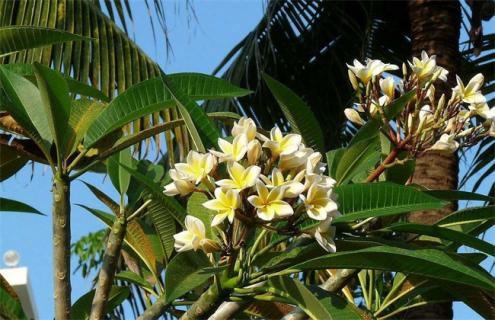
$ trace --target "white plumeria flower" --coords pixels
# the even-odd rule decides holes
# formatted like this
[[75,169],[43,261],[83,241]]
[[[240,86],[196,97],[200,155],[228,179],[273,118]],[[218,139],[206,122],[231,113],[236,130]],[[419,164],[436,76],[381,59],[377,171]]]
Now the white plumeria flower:
[[228,174],[229,172],[230,179],[224,179],[216,182],[217,185],[226,188],[232,189],[241,190],[254,186],[259,175],[261,171],[261,168],[255,165],[244,168],[240,163],[234,162],[227,166]]
[[337,210],[337,205],[335,201],[331,198],[330,194],[331,190],[321,187],[316,184],[310,186],[308,191],[307,196],[301,195],[300,196],[304,203],[306,208],[306,211],[309,217],[316,220],[325,220],[330,212]]
[[270,149],[272,156],[275,157],[282,155],[290,154],[298,150],[302,140],[302,137],[298,134],[288,134],[284,137],[281,131],[278,127],[274,127],[270,132],[270,139],[263,143],[263,147]]
[[443,81],[447,81],[448,71],[444,68],[437,66],[436,61],[436,55],[429,56],[425,51],[421,51],[421,60],[415,57],[414,57],[412,62],[408,62],[411,68],[413,73],[417,76],[419,80],[428,80],[434,76],[439,79]]
[[177,171],[179,176],[184,177],[197,184],[211,172],[215,168],[216,164],[216,160],[214,156],[210,154],[201,154],[195,151],[190,151],[188,155],[185,163],[179,163],[175,164],[175,168]]
[[390,76],[383,79],[380,79],[379,84],[383,94],[389,98],[391,100],[393,100],[395,95],[395,83],[393,77]]
[[261,174],[260,177],[266,185],[267,188],[272,189],[278,187],[285,187],[285,191],[284,196],[288,198],[295,198],[299,196],[304,190],[304,186],[301,182],[304,177],[304,171],[299,172],[293,180],[286,180],[281,172],[278,168],[274,168],[271,175],[271,179]]
[[489,132],[489,136],[493,137],[494,139],[495,137],[495,119],[493,122],[492,120],[490,125]]
[[182,174],[173,168],[169,170],[170,177],[174,180],[172,183],[168,184],[164,187],[164,194],[168,196],[174,196],[179,194],[184,197],[195,190],[195,184],[190,181],[187,181],[188,177]]
[[427,127],[433,122],[434,118],[433,112],[431,106],[429,105],[425,105],[420,109],[419,114],[419,119],[420,121],[418,127],[418,131],[421,131],[425,126]]
[[472,104],[479,104],[487,102],[485,96],[481,93],[480,88],[482,87],[484,80],[484,76],[480,73],[479,73],[473,77],[465,87],[460,77],[456,76],[457,82],[457,86],[453,89],[453,93],[458,97],[464,102]]
[[262,153],[262,147],[260,143],[256,138],[248,143],[247,150],[247,156],[248,164],[253,165],[255,165],[258,161]]
[[486,119],[486,116],[490,109],[487,103],[475,103],[469,105],[469,109],[473,114],[478,115]]
[[211,150],[210,151],[212,154],[218,157],[220,162],[229,161],[240,161],[245,155],[247,151],[248,145],[248,139],[246,134],[240,134],[234,138],[232,143],[229,142],[221,138],[218,139],[218,144],[222,152]]
[[211,225],[214,226],[218,225],[226,219],[231,223],[233,222],[235,215],[235,211],[240,207],[241,203],[241,199],[238,191],[229,189],[217,188],[214,193],[216,198],[203,203],[203,206],[208,209],[219,212],[213,219]]
[[323,249],[331,253],[336,252],[336,248],[334,240],[336,229],[335,227],[331,225],[333,218],[341,214],[337,211],[329,213],[326,219],[320,222],[318,226],[308,231]]
[[298,150],[292,153],[288,154],[284,154],[280,156],[279,167],[282,171],[294,169],[297,170],[300,168],[304,168],[308,159],[310,155],[314,153],[314,151],[312,148],[308,148],[303,144],[301,144]]
[[256,138],[257,130],[255,122],[250,118],[245,117],[241,117],[236,123],[235,121],[231,132],[234,137],[238,136],[242,134],[245,134],[249,142]]
[[346,108],[344,111],[344,113],[347,119],[353,123],[360,125],[364,125],[364,121],[356,110],[352,108]]
[[452,134],[443,134],[440,138],[433,146],[428,149],[432,150],[444,152],[451,153],[455,152],[458,148],[459,147],[459,143],[454,139],[456,137]]
[[312,173],[318,174],[322,174],[325,172],[326,168],[326,164],[322,162],[321,163],[322,155],[320,152],[315,152],[309,156],[306,163],[306,173],[309,174],[314,174]]
[[285,187],[276,187],[269,191],[265,185],[259,179],[256,184],[257,195],[253,195],[248,197],[248,201],[257,209],[257,214],[259,218],[265,221],[270,221],[278,217],[285,217],[289,216],[293,214],[293,208],[287,202],[283,201],[284,193],[286,189]]
[[174,247],[177,252],[181,252],[191,250],[195,251],[201,247],[207,240],[205,230],[205,226],[201,220],[191,215],[187,215],[185,219],[185,224],[186,230],[183,231],[173,236],[175,240]]
[[397,70],[399,66],[388,64],[386,64],[379,60],[373,60],[369,59],[366,61],[366,65],[361,64],[358,60],[355,59],[352,65],[347,64],[347,66],[354,74],[358,78],[366,85],[372,78],[378,76],[382,73],[386,71]]

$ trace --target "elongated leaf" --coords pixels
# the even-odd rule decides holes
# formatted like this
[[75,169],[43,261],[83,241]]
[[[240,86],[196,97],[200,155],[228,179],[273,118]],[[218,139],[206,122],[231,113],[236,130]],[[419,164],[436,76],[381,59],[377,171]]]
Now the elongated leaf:
[[127,192],[129,185],[131,176],[129,172],[119,165],[121,163],[128,167],[132,167],[132,157],[130,149],[127,148],[117,153],[107,159],[107,171],[110,178],[115,188],[120,194],[122,196]]
[[202,268],[212,267],[207,257],[200,251],[195,252],[193,251],[187,251],[178,254],[169,262],[165,276],[166,301],[169,303],[201,285],[211,277],[211,274],[206,274],[201,272]]
[[377,182],[379,183],[359,184],[355,184],[336,187],[335,191],[338,195],[339,210],[343,215],[334,219],[334,223],[347,222],[370,217],[378,217],[397,214],[417,210],[439,209],[446,204],[444,201],[437,199],[414,188],[386,182]]
[[336,294],[332,294],[316,286],[312,286],[310,289],[315,296],[319,301],[331,314],[334,319],[350,320],[353,319],[368,319],[368,317],[364,315],[363,311],[361,310],[353,304],[348,302],[346,299],[341,296]]
[[452,230],[433,225],[424,225],[409,223],[398,223],[387,227],[382,230],[411,233],[422,235],[426,235],[443,239],[452,241],[458,244],[467,246],[473,248],[490,255],[495,255],[495,246],[487,242],[459,231]]
[[[68,136],[75,134],[72,132],[67,133],[67,123],[68,125],[71,109],[71,103],[68,86],[64,79],[58,72],[36,63],[34,66],[36,78],[42,101],[42,103],[49,127],[57,149],[57,153],[61,162],[65,158],[67,150],[65,150],[66,143],[65,142]],[[69,146],[69,153],[72,146]],[[68,131],[71,131],[70,126]]]
[[105,104],[98,101],[86,99],[80,99],[72,102],[71,112],[68,124],[68,136],[65,141],[66,143],[65,148],[70,153],[74,152],[77,147],[82,140],[86,132],[91,124],[105,107]]
[[3,212],[23,212],[43,215],[45,215],[36,209],[24,203],[14,200],[1,197],[0,198],[0,211]]
[[[78,94],[83,96],[95,98],[105,102],[109,101],[108,97],[100,91],[94,87],[88,85],[84,83],[78,81],[64,74],[61,74],[64,79],[67,83],[69,90],[72,94]],[[32,64],[17,63],[13,63],[2,66],[3,67],[24,77],[34,78],[34,69]]]
[[495,202],[495,198],[490,196],[476,193],[472,192],[461,191],[455,190],[426,190],[424,192],[433,196],[434,197],[448,201],[466,200],[481,201],[491,202]]
[[319,123],[309,106],[297,95],[287,87],[278,81],[266,74],[263,74],[263,78],[265,82],[277,101],[282,111],[290,124],[292,131],[301,135],[306,145],[315,148],[320,151],[323,151],[325,144],[324,136]]
[[29,159],[19,154],[12,149],[2,144],[0,147],[0,182],[6,180],[17,172],[26,164]]
[[438,279],[447,281],[476,287],[487,290],[493,290],[495,283],[492,277],[487,273],[475,268],[471,268],[465,265],[464,261],[452,254],[450,255],[440,250],[432,249],[424,249],[410,250],[401,248],[386,246],[377,246],[359,250],[333,253],[298,264],[290,268],[296,270],[305,270],[339,268],[356,268],[373,269],[409,273],[434,279]]
[[29,49],[63,42],[71,41],[90,40],[89,38],[67,32],[61,30],[46,28],[26,26],[9,26],[0,28],[0,57],[17,52],[21,50]]
[[280,292],[281,296],[296,304],[300,308],[312,319],[316,320],[323,319],[331,320],[335,318],[332,317],[331,311],[326,308],[310,290],[299,281],[286,276],[275,277],[269,279],[269,286]]
[[494,220],[495,218],[494,211],[495,213],[495,206],[487,206],[485,207],[476,207],[463,209],[452,213],[444,218],[437,222],[437,225],[443,227],[450,227],[458,225],[462,226],[464,225],[468,225],[473,223],[480,222],[487,220]]
[[[157,111],[164,110],[168,108],[173,107],[176,103],[161,79],[155,78],[137,84],[130,88],[113,100],[101,115],[89,129],[84,144],[87,148],[93,145],[107,134],[119,128],[125,124],[144,115]],[[206,75],[191,73],[181,73],[167,76],[171,83],[194,100],[219,99],[242,96],[248,94],[248,90],[238,88],[221,79]]]
[[122,271],[116,274],[115,277],[117,279],[127,281],[137,285],[143,288],[148,289],[149,292],[153,292],[153,289],[150,283],[144,279],[144,278],[137,274],[131,271]]
[[334,177],[337,186],[345,184],[362,172],[366,172],[375,167],[380,158],[379,143],[378,139],[367,139],[369,140],[364,140],[351,145],[344,151],[339,160]]
[[46,116],[43,112],[40,112],[40,107],[42,104],[41,96],[36,86],[26,79],[8,70],[0,65],[0,80],[2,88],[4,89],[9,101],[2,105],[20,125],[27,131],[29,135],[38,145],[45,155],[49,155],[49,150],[53,139]]
[[[88,319],[91,311],[92,301],[96,290],[92,290],[82,296],[72,305],[71,310],[71,319]],[[130,289],[127,287],[112,286],[109,293],[107,302],[105,308],[105,313],[109,313],[121,304],[130,294]]]

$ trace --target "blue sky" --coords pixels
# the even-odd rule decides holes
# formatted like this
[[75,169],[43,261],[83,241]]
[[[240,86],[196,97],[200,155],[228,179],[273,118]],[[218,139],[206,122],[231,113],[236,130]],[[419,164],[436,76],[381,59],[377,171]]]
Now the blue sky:
[[[145,10],[144,2],[140,1],[133,2],[135,18],[136,41],[150,56],[160,62],[166,73],[189,71],[210,73],[233,46],[254,27],[261,17],[263,10],[262,1],[257,0],[215,1],[192,1],[199,22],[192,21],[189,27],[185,6],[177,2],[165,1],[168,21],[169,34],[174,54],[167,59],[165,48],[162,40],[155,46]],[[0,255],[11,248],[17,251],[21,254],[20,266],[28,266],[31,283],[40,319],[51,319],[53,315],[52,256],[51,231],[51,174],[47,167],[36,165],[33,172],[30,166],[26,167],[14,177],[0,184],[0,193],[2,197],[22,200],[48,215],[44,217],[24,214],[4,213],[0,214]],[[102,223],[75,204],[82,203],[96,208],[105,209],[79,180],[72,184],[72,240],[75,241],[89,232],[98,230],[104,227]],[[79,272],[72,276],[72,297],[74,301],[92,288],[88,279],[82,279]],[[81,179],[96,185],[106,192],[119,199],[108,180],[102,175],[86,174]],[[479,318],[474,312],[459,304],[455,304],[455,319],[475,319]],[[72,267],[76,266],[77,260],[72,258]]]

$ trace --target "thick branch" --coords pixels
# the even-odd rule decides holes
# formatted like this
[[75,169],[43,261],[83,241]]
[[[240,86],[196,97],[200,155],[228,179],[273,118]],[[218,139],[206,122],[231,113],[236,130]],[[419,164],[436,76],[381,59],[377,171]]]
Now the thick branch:
[[100,271],[91,310],[90,319],[95,320],[103,319],[105,312],[105,308],[114,277],[117,263],[126,231],[126,220],[125,215],[116,218],[113,224],[112,230],[109,236],[105,253],[103,260],[103,265]]
[[70,319],[71,298],[70,269],[70,184],[67,177],[56,174],[54,178],[52,194],[53,196],[53,223],[53,248],[54,286],[55,316],[56,320]]
[[216,304],[219,297],[219,293],[218,288],[216,284],[212,284],[200,297],[182,316],[179,320],[192,320],[203,319],[205,316],[214,306]]
[[138,320],[153,320],[157,319],[164,314],[165,311],[169,305],[169,304],[166,303],[165,296],[162,296],[152,305],[147,309],[145,311],[142,315],[138,317]]

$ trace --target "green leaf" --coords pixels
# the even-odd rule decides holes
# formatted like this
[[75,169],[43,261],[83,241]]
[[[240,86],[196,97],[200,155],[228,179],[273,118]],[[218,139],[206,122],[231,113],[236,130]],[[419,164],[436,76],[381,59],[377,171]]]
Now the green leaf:
[[495,253],[495,246],[489,243],[465,233],[433,225],[424,225],[409,223],[397,223],[382,229],[384,231],[389,231],[411,233],[430,236],[452,241],[458,244],[467,246],[488,254],[493,256]]
[[364,171],[366,172],[370,169],[373,169],[380,158],[379,140],[373,137],[372,139],[364,140],[351,145],[343,151],[343,153],[340,157],[336,170],[334,178],[337,186],[345,184],[356,176]]
[[0,57],[17,52],[22,50],[45,46],[57,43],[71,41],[90,40],[89,38],[67,32],[61,30],[37,27],[25,26],[9,26],[0,28]]
[[211,267],[209,260],[202,251],[193,251],[191,250],[177,254],[170,262],[166,270],[165,277],[166,301],[169,303],[182,296],[188,292],[198,287],[207,281],[211,276],[211,274],[201,272],[204,268]]
[[[96,290],[92,290],[82,296],[72,305],[71,310],[71,319],[88,319],[91,311],[92,301]],[[108,299],[105,308],[105,314],[106,314],[112,311],[127,299],[130,294],[130,289],[127,287],[112,286],[108,295]]]
[[454,254],[448,254],[440,250],[434,249],[422,249],[410,250],[402,248],[386,246],[377,246],[359,250],[333,253],[298,264],[288,269],[301,271],[319,269],[342,268],[355,268],[372,269],[389,271],[409,273],[431,278],[472,286],[488,290],[493,290],[495,283],[492,277],[487,273],[477,268],[470,267],[458,256]]
[[491,202],[495,202],[495,198],[490,196],[476,193],[472,192],[461,191],[455,190],[425,190],[424,192],[431,195],[436,198],[448,201],[466,200],[481,201]]
[[73,152],[81,142],[86,132],[91,124],[105,107],[105,104],[98,101],[86,99],[80,99],[72,102],[72,106],[68,124],[69,128],[68,136],[65,142],[65,148],[69,154]]
[[[105,102],[109,101],[108,97],[96,88],[79,81],[75,80],[69,76],[64,74],[60,74],[64,79],[67,83],[69,90],[72,94],[78,94],[86,97],[90,97],[98,99]],[[32,64],[18,63],[10,63],[3,66],[5,68],[17,74],[27,78],[35,80],[34,73],[34,68]]]
[[277,277],[273,277],[269,279],[269,283],[270,287],[275,289],[279,292],[275,293],[275,294],[287,299],[298,306],[300,308],[312,319],[317,320],[322,319],[326,319],[330,320],[334,318],[330,312],[306,286],[299,281],[286,276],[279,276]]
[[50,69],[36,62],[34,66],[38,87],[41,97],[42,103],[49,127],[56,146],[59,159],[59,161],[65,160],[66,152],[71,150],[65,150],[65,141],[68,135],[73,135],[73,132],[67,132],[67,125],[69,120],[71,109],[71,99],[70,99],[68,86],[63,77],[56,71]]
[[268,87],[275,98],[288,121],[293,132],[301,134],[305,144],[318,150],[323,151],[325,144],[325,139],[320,124],[309,106],[297,95],[287,87],[278,81],[266,74],[263,74],[263,78]]
[[[163,80],[159,78],[155,78],[138,83],[130,88],[113,100],[101,115],[90,128],[84,143],[85,147],[89,148],[99,140],[109,133],[121,127],[127,123],[150,113],[166,109],[174,106],[175,102],[169,90],[165,88]],[[167,79],[174,83],[173,86],[179,88],[193,100],[221,99],[242,96],[248,94],[250,91],[233,86],[224,80],[211,76],[194,73],[178,73],[178,74],[167,75]]]
[[23,212],[44,215],[43,213],[42,213],[36,209],[24,203],[14,200],[1,197],[0,198],[0,211],[5,212]]
[[47,157],[49,156],[50,147],[53,139],[46,116],[43,112],[40,112],[40,107],[42,104],[41,96],[36,86],[28,80],[8,70],[4,67],[0,65],[0,79],[1,85],[5,92],[9,101],[2,105],[10,114],[27,132],[30,138],[34,140]]
[[487,220],[495,220],[494,210],[495,212],[495,206],[486,206],[484,207],[476,207],[463,209],[452,213],[442,219],[435,224],[442,227],[449,227],[456,226],[469,225],[473,223],[480,222]]
[[148,292],[153,292],[153,288],[149,282],[139,275],[131,271],[129,271],[125,270],[118,273],[115,276],[116,279],[123,280],[137,285],[143,288],[147,289]]
[[129,172],[123,168],[120,164],[122,164],[128,167],[132,167],[132,156],[130,148],[127,148],[109,157],[107,161],[107,171],[112,183],[121,196],[125,195],[128,189],[130,181],[131,176]]
[[4,145],[0,145],[0,182],[6,180],[17,172],[27,163],[29,159],[25,157],[20,155],[11,148]]
[[417,210],[439,209],[446,204],[444,201],[437,199],[414,188],[395,184],[387,182],[379,182],[375,183],[346,185],[335,188],[338,198],[339,210],[343,215],[333,219],[334,223],[348,222],[369,217],[379,217],[397,214]]
[[0,317],[3,319],[28,319],[24,312],[20,301],[18,296],[15,291],[0,273]]
[[208,200],[208,197],[204,193],[196,192],[189,197],[187,204],[187,214],[194,216],[200,219],[204,223],[206,230],[206,237],[211,239],[215,239],[216,235],[214,234],[212,229],[211,224],[213,217],[218,213],[214,211],[205,208],[202,204]]
[[341,158],[347,149],[345,148],[341,148],[337,149],[331,150],[326,153],[328,171],[328,175],[331,177],[335,177],[336,175],[336,171]]
[[332,294],[316,286],[312,286],[310,289],[315,296],[324,307],[329,311],[333,318],[341,320],[362,319],[369,319],[363,315],[363,311],[361,310],[353,304],[348,302],[346,299],[341,296],[336,294]]

